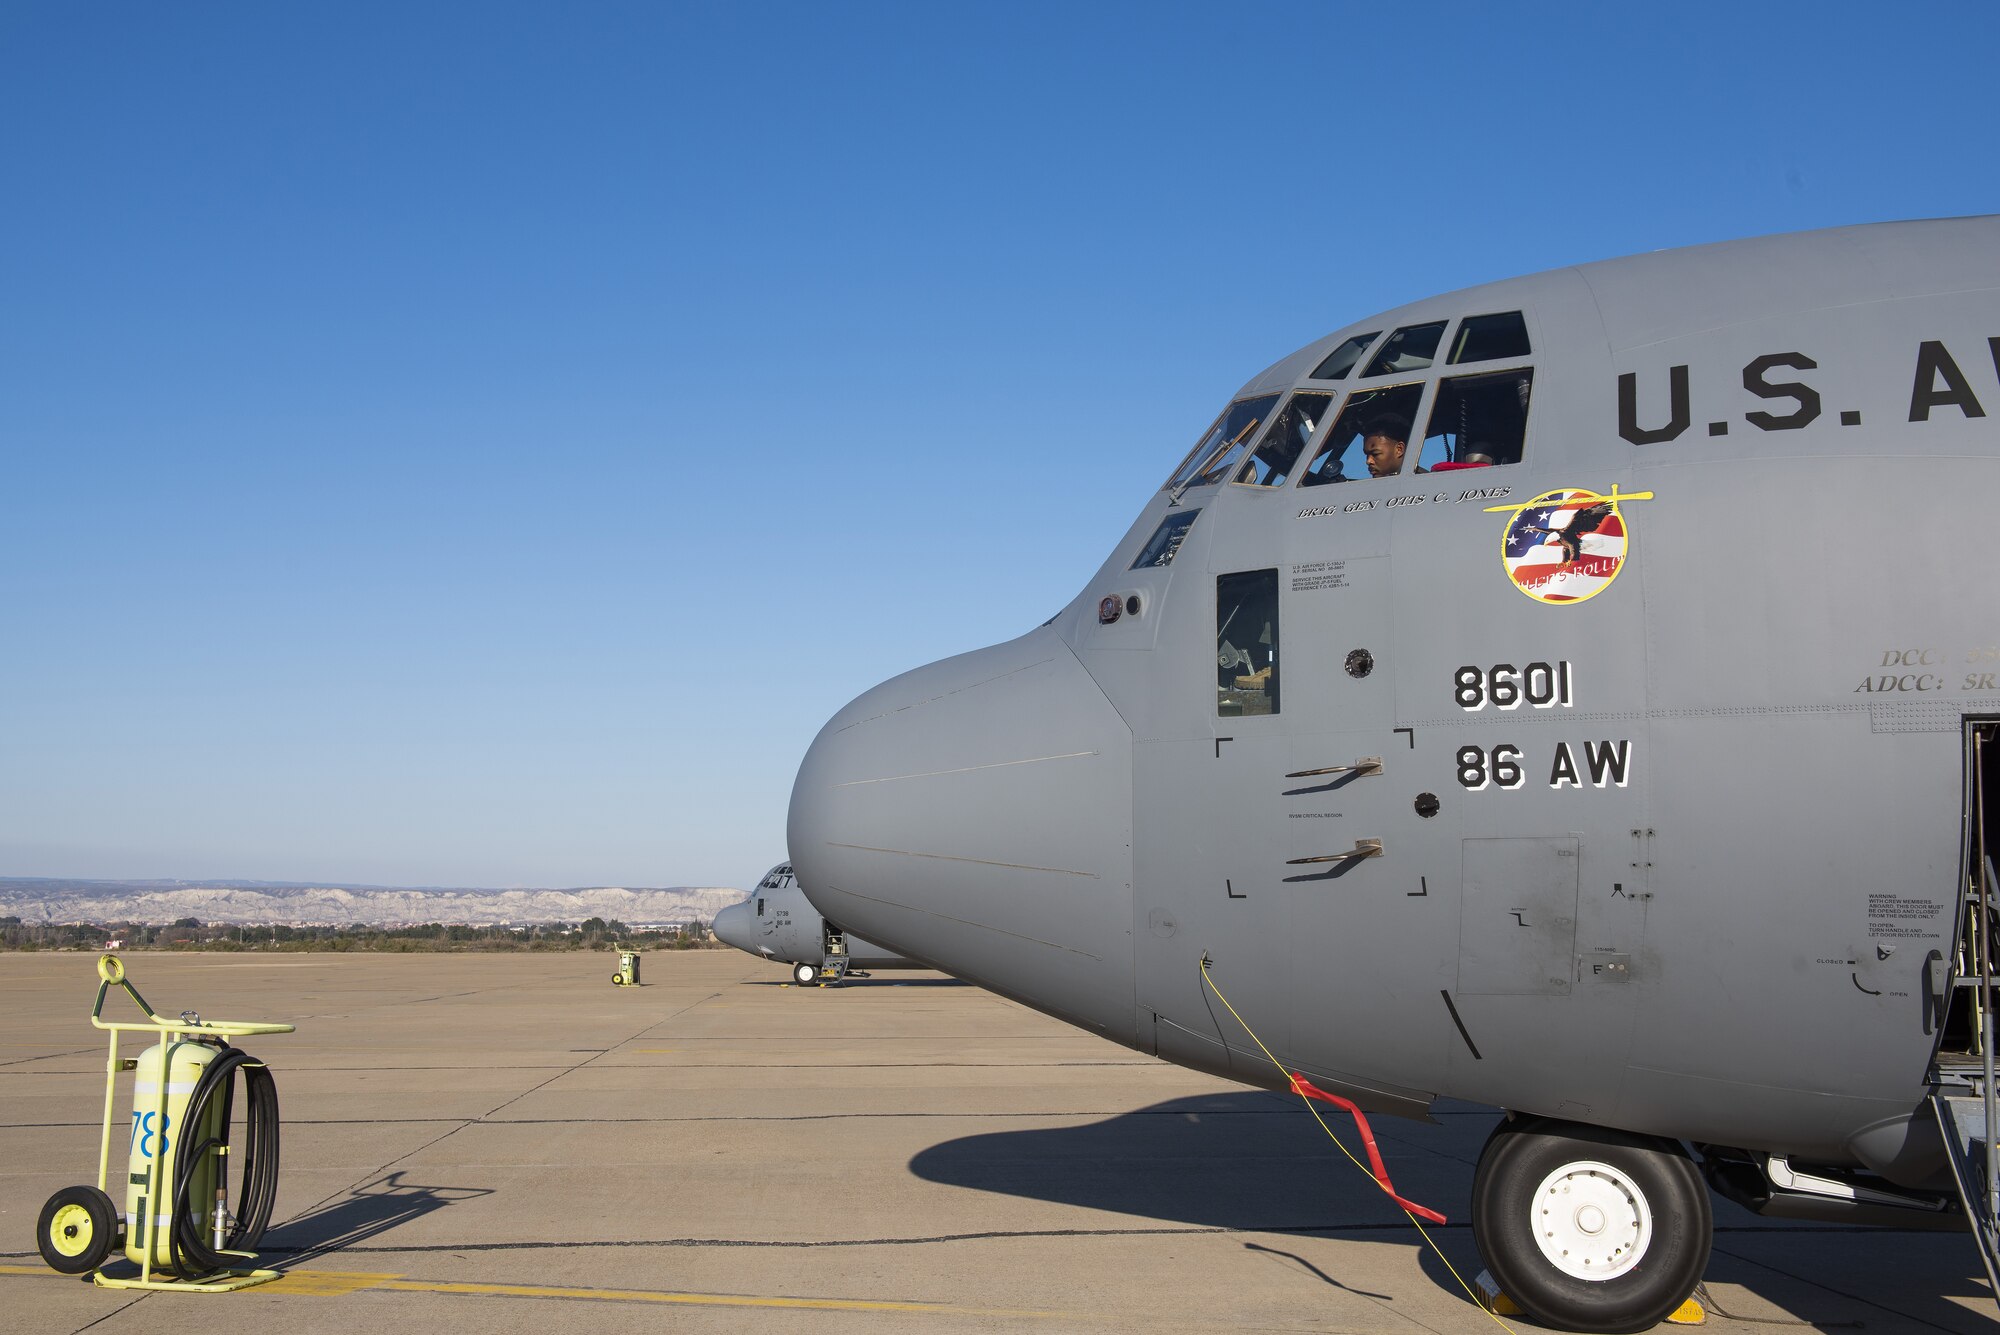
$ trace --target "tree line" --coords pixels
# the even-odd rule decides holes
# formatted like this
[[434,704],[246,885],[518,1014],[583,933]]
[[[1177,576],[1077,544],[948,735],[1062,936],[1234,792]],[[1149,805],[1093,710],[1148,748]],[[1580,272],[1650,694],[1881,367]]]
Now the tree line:
[[244,924],[206,923],[188,916],[169,924],[24,922],[19,916],[0,917],[0,951],[140,949],[221,951],[472,952],[604,950],[631,947],[649,951],[710,948],[718,945],[705,923],[697,921],[670,928],[636,930],[615,919],[592,917],[580,923],[552,923],[523,926],[480,926],[434,923],[412,926]]

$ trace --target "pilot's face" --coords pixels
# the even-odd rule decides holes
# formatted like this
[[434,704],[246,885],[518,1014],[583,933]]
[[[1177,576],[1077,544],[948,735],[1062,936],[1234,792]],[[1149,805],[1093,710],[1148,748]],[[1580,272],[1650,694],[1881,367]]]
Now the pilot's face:
[[1380,477],[1400,473],[1407,442],[1390,436],[1375,435],[1367,437],[1364,443],[1364,453],[1371,476]]

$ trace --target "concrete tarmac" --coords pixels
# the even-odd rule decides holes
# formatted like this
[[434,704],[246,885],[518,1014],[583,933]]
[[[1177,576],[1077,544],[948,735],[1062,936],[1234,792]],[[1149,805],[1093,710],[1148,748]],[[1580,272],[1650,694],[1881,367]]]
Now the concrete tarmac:
[[[1329,1141],[1300,1103],[1171,1067],[939,975],[886,973],[835,988],[795,988],[781,969],[730,951],[646,955],[640,989],[613,988],[611,955],[129,954],[129,977],[161,1013],[294,1022],[298,1033],[243,1043],[275,1070],[283,1113],[282,1188],[262,1255],[284,1280],[221,1296],[103,1290],[46,1269],[33,1246],[38,1209],[57,1187],[95,1181],[106,1045],[87,1020],[96,985],[93,955],[0,954],[0,1328],[27,1332],[266,1333],[278,1329],[560,1331],[632,1326],[690,1331],[1475,1332],[1499,1328],[1459,1287],[1481,1269],[1466,1221],[1474,1162],[1496,1114],[1470,1105],[1442,1105],[1435,1125],[1374,1120],[1396,1189],[1450,1218],[1425,1238]],[[1770,1224],[1717,1199],[1708,1331],[1992,1331],[1996,1311],[1969,1236]],[[123,1181],[131,1076],[121,1077],[111,1180]],[[125,1018],[130,1002],[114,993],[106,1017]]]

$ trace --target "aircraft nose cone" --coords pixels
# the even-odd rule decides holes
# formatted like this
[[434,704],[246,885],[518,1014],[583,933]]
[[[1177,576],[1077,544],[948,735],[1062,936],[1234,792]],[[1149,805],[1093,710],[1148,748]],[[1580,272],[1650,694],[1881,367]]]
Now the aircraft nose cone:
[[718,912],[712,924],[713,934],[721,941],[740,950],[756,953],[751,927],[752,923],[749,906],[746,902],[727,906]]
[[826,725],[810,750],[795,781],[788,830],[789,856],[814,907],[851,933],[1127,1043],[1136,1029],[1131,940],[1131,732],[1057,634],[1045,628],[1017,640],[930,665],[884,683],[856,700]]

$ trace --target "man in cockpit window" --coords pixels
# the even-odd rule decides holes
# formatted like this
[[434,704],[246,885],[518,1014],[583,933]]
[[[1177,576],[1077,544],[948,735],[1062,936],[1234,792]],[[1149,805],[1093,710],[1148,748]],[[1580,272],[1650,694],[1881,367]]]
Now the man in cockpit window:
[[[1363,450],[1370,475],[1377,478],[1399,474],[1403,465],[1409,431],[1409,421],[1398,413],[1383,413],[1370,420],[1364,429]],[[1420,467],[1416,470],[1419,474],[1428,471]]]

